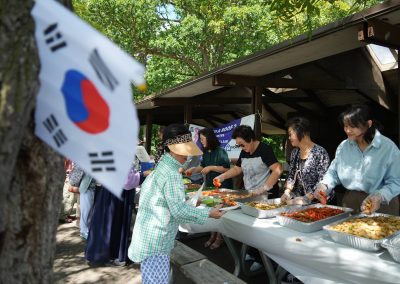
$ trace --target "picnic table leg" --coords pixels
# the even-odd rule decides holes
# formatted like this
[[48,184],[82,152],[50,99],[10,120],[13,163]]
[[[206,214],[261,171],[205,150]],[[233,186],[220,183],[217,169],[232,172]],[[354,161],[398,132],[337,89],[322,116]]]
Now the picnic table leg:
[[276,284],[278,283],[276,275],[271,261],[269,257],[265,255],[262,251],[259,251],[261,258],[267,273],[269,281],[270,284]]
[[281,282],[284,276],[288,273],[282,266],[278,265],[277,269],[276,270],[276,275],[278,282]]
[[238,276],[240,272],[240,259],[239,254],[232,240],[228,237],[224,235],[222,235],[233,258],[235,267],[233,274],[233,275]]

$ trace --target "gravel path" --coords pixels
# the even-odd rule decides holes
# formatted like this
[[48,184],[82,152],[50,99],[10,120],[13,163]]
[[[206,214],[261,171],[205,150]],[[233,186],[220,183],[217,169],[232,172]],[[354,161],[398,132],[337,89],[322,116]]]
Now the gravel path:
[[84,249],[85,243],[79,236],[79,231],[74,222],[69,224],[60,224],[57,231],[57,241],[56,254],[53,268],[54,272],[54,277],[55,283],[125,283],[134,284],[141,283],[141,279],[139,267],[140,266],[132,264],[125,267],[106,266],[100,267],[90,267],[84,257]]

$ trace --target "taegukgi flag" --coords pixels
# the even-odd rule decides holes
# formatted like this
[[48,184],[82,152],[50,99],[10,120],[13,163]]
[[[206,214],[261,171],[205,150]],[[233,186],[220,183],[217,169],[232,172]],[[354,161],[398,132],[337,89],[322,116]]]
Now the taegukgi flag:
[[141,88],[145,86],[143,67],[109,40],[54,0],[37,0],[32,12],[36,25],[35,33],[41,64],[40,78],[41,86],[37,99],[35,117],[36,127],[35,132],[38,137],[62,154],[74,161],[115,195],[119,197],[135,155],[138,132],[138,120],[131,93],[131,83]]

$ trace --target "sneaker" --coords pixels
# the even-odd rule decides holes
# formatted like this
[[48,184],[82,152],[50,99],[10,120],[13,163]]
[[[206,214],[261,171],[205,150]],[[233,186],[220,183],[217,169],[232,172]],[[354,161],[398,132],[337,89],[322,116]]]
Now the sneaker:
[[110,263],[114,266],[125,266],[128,264],[124,261],[120,261],[117,259],[114,260]]
[[86,234],[80,233],[81,240],[82,239],[86,241],[88,237],[88,234]]
[[245,257],[245,261],[253,261],[256,259],[254,257],[249,254],[246,254]]
[[265,267],[261,264],[261,263],[254,261],[250,267],[249,270],[251,272],[257,271]]

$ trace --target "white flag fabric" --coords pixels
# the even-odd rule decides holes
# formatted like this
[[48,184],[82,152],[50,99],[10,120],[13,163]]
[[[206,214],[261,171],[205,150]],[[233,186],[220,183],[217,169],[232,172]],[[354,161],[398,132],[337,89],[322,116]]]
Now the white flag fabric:
[[134,160],[138,134],[138,120],[131,93],[131,84],[141,87],[145,86],[144,75],[144,67],[138,63],[108,39],[54,0],[37,0],[32,12],[36,25],[35,33],[41,64],[40,78],[41,86],[37,99],[35,118],[36,125],[35,132],[38,137],[62,154],[75,162],[116,196],[120,196],[131,165]]

